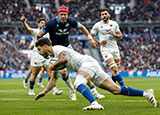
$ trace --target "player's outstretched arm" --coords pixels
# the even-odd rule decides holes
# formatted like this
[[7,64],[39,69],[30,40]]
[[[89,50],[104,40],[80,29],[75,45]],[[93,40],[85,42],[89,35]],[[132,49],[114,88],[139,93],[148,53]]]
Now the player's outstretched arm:
[[88,37],[90,45],[92,45],[96,48],[97,48],[97,44],[93,39],[91,35],[89,33],[86,27],[81,24],[79,24],[78,28],[81,29],[84,34]]
[[43,91],[36,95],[35,100],[39,100],[39,99],[47,94],[47,92],[48,92],[53,88],[57,81],[58,80],[56,76],[57,74],[55,71],[47,86]]
[[26,20],[25,16],[22,14],[21,15],[20,21],[21,21],[23,26],[30,35],[32,35],[34,31],[33,30],[27,23]]
[[44,91],[40,92],[40,93],[36,95],[35,100],[39,100],[41,97],[45,96],[46,93]]

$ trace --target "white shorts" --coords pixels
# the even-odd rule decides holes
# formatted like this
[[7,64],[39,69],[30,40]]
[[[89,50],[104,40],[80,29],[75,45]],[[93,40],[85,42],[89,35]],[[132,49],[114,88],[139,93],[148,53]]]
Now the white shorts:
[[101,49],[101,54],[104,60],[105,61],[111,58],[116,59],[120,59],[120,55],[119,50],[111,50],[103,49],[102,51]]
[[44,66],[45,67],[49,65],[49,61],[50,60],[46,59],[36,51],[33,51],[31,55],[31,66],[37,67],[41,67]]
[[90,57],[86,58],[84,62],[82,64],[78,71],[82,70],[83,71],[87,72],[91,77],[91,80],[95,85],[100,86],[104,80],[108,78],[109,76],[109,75],[105,73],[99,64],[96,60]]

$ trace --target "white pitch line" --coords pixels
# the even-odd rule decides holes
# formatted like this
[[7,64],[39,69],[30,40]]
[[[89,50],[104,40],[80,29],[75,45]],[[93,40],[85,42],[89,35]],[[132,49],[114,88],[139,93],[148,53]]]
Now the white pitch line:
[[[101,101],[114,102],[147,102],[147,100],[106,100],[102,99],[104,100],[99,100]],[[5,98],[1,98],[0,100],[3,101],[22,101],[20,100],[25,101],[34,101],[34,99],[17,99]],[[66,99],[41,99],[38,101],[60,101],[63,102],[70,101],[72,100]],[[86,100],[76,100],[81,102],[82,101],[88,101]]]

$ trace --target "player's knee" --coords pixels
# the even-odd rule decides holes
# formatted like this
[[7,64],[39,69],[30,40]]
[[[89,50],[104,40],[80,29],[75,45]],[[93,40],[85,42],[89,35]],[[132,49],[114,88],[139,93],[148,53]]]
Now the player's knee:
[[67,71],[68,70],[64,69],[58,72],[61,74],[62,78],[63,79],[67,78],[67,74],[68,76]]
[[74,88],[77,89],[77,87],[81,84],[82,84],[86,85],[87,81],[82,75],[78,75],[77,74],[76,79],[74,83]]

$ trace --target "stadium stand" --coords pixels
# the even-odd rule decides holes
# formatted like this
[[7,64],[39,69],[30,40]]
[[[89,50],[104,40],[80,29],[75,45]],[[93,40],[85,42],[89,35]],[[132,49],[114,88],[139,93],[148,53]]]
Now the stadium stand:
[[[120,25],[123,35],[123,40],[118,41],[119,47],[121,51],[122,61],[122,70],[132,69],[137,70],[155,70],[160,69],[160,45],[159,47],[160,39],[160,30],[157,24],[154,25],[154,21],[160,23],[160,11],[159,7],[160,5],[160,1],[149,0],[146,2],[137,0],[137,2],[132,8],[131,5],[130,0],[117,0],[119,1],[111,0],[104,0],[107,8],[114,4],[122,4],[125,8],[121,10],[120,17]],[[20,15],[23,12],[27,18],[27,22],[34,22],[32,26],[35,26],[37,20],[41,17],[46,17],[50,19],[56,16],[56,10],[57,12],[55,0],[28,0],[30,7],[28,5],[25,1],[17,0],[8,0],[6,1],[0,0],[1,5],[0,6],[0,22],[1,20],[0,27],[0,69],[2,70],[6,69],[7,70],[23,70],[28,69],[29,65],[29,59],[23,55],[20,51],[22,50],[26,50],[29,45],[31,41],[31,38],[27,36],[26,31],[22,27],[20,23],[13,27],[10,27],[9,24],[14,25],[19,21]],[[71,0],[71,2],[67,2],[60,0],[60,5],[64,4],[69,7],[69,16],[70,16],[76,19],[81,23],[85,25],[90,30],[93,24],[99,20],[100,20],[100,16],[99,12],[100,8],[100,0]],[[83,48],[88,48],[88,44],[86,44],[87,41],[83,42],[76,38],[77,39],[72,38],[71,41],[72,45],[75,49],[77,51],[84,54]],[[115,20],[116,16],[113,10],[109,10],[113,20]],[[73,35],[78,35],[83,34],[75,29],[72,32]],[[137,21],[141,24],[137,26],[134,26]],[[109,67],[105,67],[107,71]],[[19,37],[20,34],[24,37]],[[102,60],[103,65],[105,65]],[[128,24],[129,26],[124,25]],[[132,22],[132,24],[129,23]],[[151,26],[148,25],[151,24]]]

